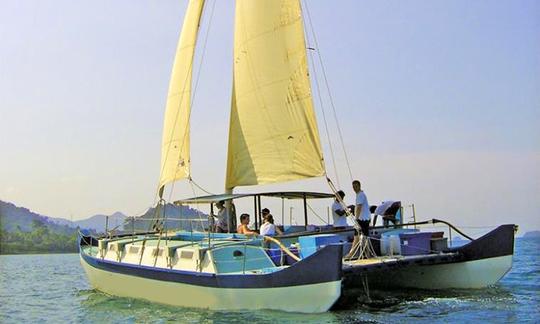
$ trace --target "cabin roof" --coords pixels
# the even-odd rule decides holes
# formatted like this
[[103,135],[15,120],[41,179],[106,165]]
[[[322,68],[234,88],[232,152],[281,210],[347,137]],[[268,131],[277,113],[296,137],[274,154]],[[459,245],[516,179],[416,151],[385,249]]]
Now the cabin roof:
[[286,191],[284,192],[268,192],[248,193],[226,194],[222,194],[202,196],[189,198],[175,201],[174,204],[184,204],[207,203],[213,203],[224,200],[224,201],[229,200],[242,198],[247,197],[261,196],[262,197],[272,197],[286,199],[322,199],[335,198],[334,194],[328,193],[314,192],[292,191]]

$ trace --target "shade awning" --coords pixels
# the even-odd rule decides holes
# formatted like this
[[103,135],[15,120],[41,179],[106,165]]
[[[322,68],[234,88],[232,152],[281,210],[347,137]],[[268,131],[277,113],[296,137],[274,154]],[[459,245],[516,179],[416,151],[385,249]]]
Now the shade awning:
[[289,192],[270,192],[255,194],[258,195],[268,197],[274,197],[288,199],[318,199],[331,198],[335,198],[335,195],[331,193],[309,192],[287,191]]
[[236,199],[248,196],[251,194],[219,194],[217,195],[213,195],[194,197],[175,201],[174,204],[178,205],[183,204],[187,204],[208,203],[215,203],[220,201],[224,201]]
[[215,203],[220,201],[224,201],[248,197],[260,196],[263,197],[270,197],[286,199],[326,199],[333,198],[336,196],[330,193],[312,192],[290,191],[285,192],[269,192],[249,193],[227,194],[210,195],[206,196],[194,197],[175,201],[174,204],[180,205],[181,204]]

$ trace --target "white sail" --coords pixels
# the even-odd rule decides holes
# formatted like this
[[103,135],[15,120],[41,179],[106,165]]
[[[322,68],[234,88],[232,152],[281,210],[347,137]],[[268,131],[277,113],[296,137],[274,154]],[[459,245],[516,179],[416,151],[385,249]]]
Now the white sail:
[[162,143],[161,171],[159,185],[161,197],[164,184],[177,180],[190,177],[190,130],[191,88],[194,54],[200,22],[204,4],[204,0],[190,0],[187,8],[177,49],[169,86],[164,123]]
[[325,171],[323,157],[312,100],[300,2],[296,0],[236,0],[234,59],[234,79],[230,125],[226,182],[226,188],[230,189],[237,186],[263,184],[288,181],[324,175]]

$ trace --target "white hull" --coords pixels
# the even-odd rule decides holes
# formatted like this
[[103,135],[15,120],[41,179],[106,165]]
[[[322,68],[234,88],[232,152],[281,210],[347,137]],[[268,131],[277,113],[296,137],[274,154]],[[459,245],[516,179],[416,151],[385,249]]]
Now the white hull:
[[[434,265],[413,266],[395,271],[384,273],[389,276],[385,280],[393,286],[424,289],[473,289],[484,288],[495,284],[512,268],[512,255],[503,256],[463,262]],[[378,274],[378,281],[384,279]]]
[[85,262],[81,256],[81,263],[93,288],[108,294],[121,297],[128,297],[142,299],[154,302],[176,306],[203,308],[219,310],[262,309],[274,309],[292,312],[314,313],[327,311],[341,295],[341,280],[331,282],[307,285],[273,288],[221,288],[205,287],[174,282],[163,281],[110,272],[95,268]]

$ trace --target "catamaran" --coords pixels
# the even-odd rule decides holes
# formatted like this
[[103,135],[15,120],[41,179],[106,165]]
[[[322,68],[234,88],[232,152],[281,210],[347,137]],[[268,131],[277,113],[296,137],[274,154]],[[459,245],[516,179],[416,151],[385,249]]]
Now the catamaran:
[[[205,0],[189,0],[173,66],[166,106],[162,142],[161,166],[155,222],[149,231],[118,234],[111,231],[101,237],[80,234],[80,259],[90,283],[94,288],[111,295],[138,298],[171,305],[217,309],[271,309],[299,312],[324,312],[331,308],[347,288],[359,285],[363,286],[392,283],[398,286],[422,288],[475,288],[494,284],[511,268],[515,225],[504,225],[490,233],[460,248],[452,248],[440,243],[440,233],[421,233],[415,228],[404,228],[423,224],[396,222],[391,226],[373,227],[369,238],[363,236],[354,247],[350,242],[357,227],[338,229],[309,226],[307,204],[310,199],[337,199],[336,191],[327,175],[313,106],[301,4],[299,0],[237,0],[235,13],[233,88],[229,131],[225,194],[184,199],[174,202],[179,205],[224,202],[230,212],[233,200],[248,197],[254,198],[256,230],[260,224],[261,197],[303,200],[305,224],[300,229],[290,226],[280,237],[248,236],[231,233],[214,233],[211,221],[206,224],[206,231],[167,231],[165,217],[160,215],[167,205],[163,196],[165,186],[181,179],[191,180],[190,125],[193,62]],[[285,182],[316,177],[327,177],[331,193],[301,192],[265,192],[248,194],[234,193],[236,187]],[[233,230],[235,217],[228,217],[228,228]],[[343,259],[344,253],[353,254],[353,258]]]

